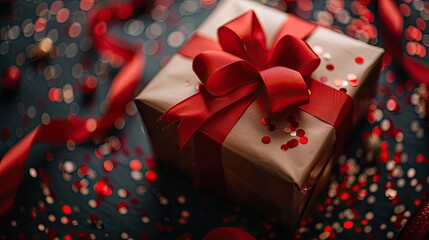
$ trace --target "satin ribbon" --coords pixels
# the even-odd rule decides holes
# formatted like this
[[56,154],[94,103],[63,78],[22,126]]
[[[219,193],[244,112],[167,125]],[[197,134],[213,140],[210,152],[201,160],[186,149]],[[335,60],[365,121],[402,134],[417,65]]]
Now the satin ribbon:
[[[407,55],[403,52],[402,41],[404,34],[404,25],[403,18],[396,3],[392,0],[378,0],[378,7],[379,17],[382,29],[383,42],[387,50],[391,53],[393,57],[415,82],[423,84],[429,85],[429,65],[420,61],[414,59]],[[398,238],[398,239],[403,240],[407,239],[411,236],[415,239],[426,239],[429,235],[429,198],[426,198],[420,205],[418,209],[412,214],[410,218],[402,229]]]
[[404,29],[403,17],[400,12],[398,7],[393,0],[378,0],[378,7],[379,19],[382,27],[381,30],[383,38],[383,42],[387,50],[391,53],[394,58],[408,74],[412,79],[418,83],[429,85],[429,65],[415,59],[403,53],[402,41],[404,34]]
[[[211,128],[221,122],[226,129],[231,129],[248,107],[259,95],[263,95],[265,109],[271,114],[292,110],[309,102],[309,91],[303,77],[308,77],[318,66],[321,61],[304,40],[288,35],[280,35],[273,47],[269,49],[266,46],[265,34],[254,12],[250,11],[231,21],[218,29],[219,46],[217,50],[204,51],[196,56],[193,61],[193,70],[202,82],[198,93],[175,105],[161,116],[159,120],[166,120],[171,124],[180,120],[179,131],[179,147],[183,148],[197,130]],[[230,112],[232,117],[228,116],[226,112]],[[228,122],[227,127],[224,122]]]
[[131,43],[122,40],[104,31],[107,26],[106,22],[123,19],[125,7],[129,8],[131,6],[135,7],[144,5],[147,1],[140,1],[136,0],[126,4],[120,4],[116,2],[94,8],[90,13],[88,17],[88,26],[90,26],[90,34],[94,42],[94,47],[98,50],[100,54],[109,54],[115,62],[122,62],[126,63],[115,77],[112,83],[106,98],[107,107],[103,116],[76,118],[78,117],[69,117],[65,119],[55,119],[46,125],[40,125],[29,133],[9,150],[2,158],[0,164],[0,216],[5,215],[12,206],[19,187],[24,177],[25,167],[26,162],[30,149],[33,144],[39,143],[64,144],[70,140],[76,143],[83,143],[94,137],[99,137],[105,135],[105,131],[110,129],[116,120],[122,116],[125,110],[126,104],[130,102],[133,98],[135,90],[143,73],[145,59],[139,48],[134,48]]

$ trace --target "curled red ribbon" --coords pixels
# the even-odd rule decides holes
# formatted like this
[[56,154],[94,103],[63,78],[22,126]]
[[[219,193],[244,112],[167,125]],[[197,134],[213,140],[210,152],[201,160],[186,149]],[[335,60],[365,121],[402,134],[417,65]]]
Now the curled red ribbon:
[[55,119],[46,125],[40,125],[34,129],[9,150],[2,158],[0,162],[0,216],[4,215],[12,206],[17,192],[24,175],[25,165],[31,146],[36,143],[40,143],[63,144],[70,140],[76,143],[82,143],[94,137],[103,135],[106,130],[110,129],[114,122],[124,114],[126,104],[132,100],[134,95],[134,91],[138,84],[143,72],[143,68],[145,61],[144,55],[130,44],[110,34],[106,33],[106,22],[124,18],[123,10],[132,6],[141,6],[147,2],[137,0],[120,6],[117,2],[95,8],[88,17],[91,32],[90,33],[94,41],[94,45],[101,54],[109,53],[113,60],[126,63],[115,77],[106,98],[107,107],[103,116],[99,117],[85,117],[83,118],[71,117],[64,119]]
[[[281,111],[285,111],[294,109],[309,102],[309,91],[303,77],[307,77],[318,67],[320,60],[305,41],[290,35],[286,35],[277,40],[272,48],[267,48],[264,32],[254,12],[250,11],[218,28],[219,43],[221,50],[204,51],[196,56],[193,61],[193,70],[202,82],[198,93],[175,105],[161,116],[159,120],[166,120],[171,124],[180,120],[179,131],[179,148],[183,147],[197,130],[203,128],[210,128],[213,121],[207,121],[220,116],[236,122],[258,95],[262,94],[268,113],[275,114]],[[225,111],[234,112],[234,118],[229,118],[224,116]]]
[[404,25],[403,18],[397,5],[393,0],[378,0],[378,9],[380,22],[382,27],[381,29],[383,36],[383,42],[387,50],[391,53],[394,58],[409,75],[412,79],[418,83],[429,85],[429,65],[425,63],[412,58],[403,53],[402,40],[404,35],[403,30]]

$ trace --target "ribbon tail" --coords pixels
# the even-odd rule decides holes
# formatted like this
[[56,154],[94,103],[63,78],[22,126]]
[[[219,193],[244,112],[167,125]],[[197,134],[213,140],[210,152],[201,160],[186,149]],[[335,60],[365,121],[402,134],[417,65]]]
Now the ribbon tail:
[[123,115],[126,106],[129,102],[131,97],[135,96],[134,92],[137,88],[141,78],[143,74],[143,69],[145,65],[145,57],[139,52],[135,52],[129,63],[124,66],[120,71],[114,79],[119,79],[112,82],[108,95],[106,99],[107,105],[105,117],[99,121],[99,127],[102,129],[113,125],[116,120]]
[[391,53],[394,58],[402,67],[416,82],[429,85],[429,65],[405,55],[402,51],[403,21],[402,16],[396,4],[393,0],[378,0],[378,8],[380,21],[383,27],[382,30],[383,37],[383,41],[385,45],[387,50]]
[[205,100],[201,92],[192,96],[177,104],[171,108],[160,117],[159,120],[165,120],[169,123],[164,128],[164,129],[176,122],[179,121],[178,132],[178,146],[180,150],[187,144],[194,133],[195,133],[208,117],[209,113]]
[[[167,120],[168,124],[166,127],[178,121],[179,121],[178,136],[178,146],[180,150],[187,144],[195,132],[208,120],[223,109],[234,108],[236,102],[237,102],[249,95],[256,92],[256,90],[260,83],[254,83],[245,86],[223,97],[215,97],[211,95],[203,88],[201,88],[200,92],[180,102],[171,108],[160,117],[159,120]],[[240,117],[245,109],[241,109]]]
[[413,79],[417,82],[420,83],[424,84],[429,85],[429,65],[419,61],[407,56],[404,56],[402,63],[403,68],[404,68],[411,77]]
[[23,179],[23,173],[25,168],[26,162],[31,146],[36,139],[40,131],[40,126],[32,131],[21,140],[8,151],[3,157],[0,163],[0,180],[1,184],[0,195],[0,216],[4,215],[12,206],[17,192],[21,183]]

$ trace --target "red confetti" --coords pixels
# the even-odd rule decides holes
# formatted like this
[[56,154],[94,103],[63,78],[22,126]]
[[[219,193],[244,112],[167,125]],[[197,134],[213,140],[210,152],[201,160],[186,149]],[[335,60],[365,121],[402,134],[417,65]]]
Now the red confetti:
[[282,144],[281,146],[281,150],[286,151],[288,150],[288,148],[287,144]]
[[94,190],[99,197],[103,198],[111,195],[112,194],[112,190],[111,188],[105,181],[101,180],[94,185]]
[[262,142],[262,143],[266,144],[270,143],[271,140],[269,136],[264,136],[264,138],[263,136],[261,140]]
[[300,138],[299,141],[301,144],[307,144],[308,142],[308,138],[304,136]]
[[139,160],[135,159],[133,160],[131,160],[129,164],[129,165],[131,169],[131,170],[136,171],[138,171],[142,169],[142,164]]
[[263,125],[269,125],[271,123],[271,119],[268,117],[263,117],[265,118],[261,118],[263,119],[261,120]]
[[305,135],[305,131],[303,129],[299,129],[296,131],[296,135],[299,137],[303,137]]
[[157,173],[153,171],[150,170],[146,172],[145,176],[148,181],[155,181],[157,178]]
[[353,222],[349,220],[345,222],[344,223],[344,228],[347,229],[351,229],[353,226]]
[[289,148],[294,148],[298,146],[299,144],[298,140],[297,139],[293,139],[287,142],[288,149]]
[[360,56],[359,56],[355,58],[355,62],[358,64],[363,64],[364,62],[364,58]]
[[63,213],[67,215],[71,214],[72,212],[72,208],[68,205],[64,205],[62,208]]

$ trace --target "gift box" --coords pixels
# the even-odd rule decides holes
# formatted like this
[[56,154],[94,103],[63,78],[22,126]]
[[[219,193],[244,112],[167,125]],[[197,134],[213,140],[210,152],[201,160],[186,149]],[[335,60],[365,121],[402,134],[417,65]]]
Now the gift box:
[[360,117],[364,115],[368,101],[374,92],[383,53],[381,49],[350,38],[340,33],[321,27],[255,2],[240,0],[223,0],[182,48],[149,83],[138,96],[135,101],[145,124],[157,157],[187,175],[198,178],[208,187],[230,199],[252,209],[293,229],[304,216],[310,213],[316,199],[328,180],[331,167],[345,144],[348,135]]

